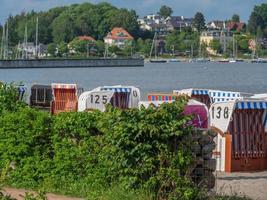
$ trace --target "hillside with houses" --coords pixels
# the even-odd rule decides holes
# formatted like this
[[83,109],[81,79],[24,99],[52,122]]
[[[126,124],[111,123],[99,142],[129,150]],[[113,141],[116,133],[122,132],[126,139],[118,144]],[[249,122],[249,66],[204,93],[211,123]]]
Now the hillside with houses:
[[151,53],[152,44],[155,44],[155,54],[164,57],[184,57],[188,58],[213,56],[218,57],[245,57],[250,58],[263,57],[267,55],[267,18],[265,13],[267,12],[267,4],[255,6],[248,22],[241,22],[238,14],[233,14],[233,16],[225,16],[226,20],[221,20],[215,19],[210,21],[206,21],[204,14],[198,11],[194,16],[181,16],[173,15],[173,10],[169,7],[164,5],[154,14],[150,14],[139,18],[136,12],[137,11],[117,8],[108,3],[90,4],[92,3],[74,4],[75,5],[54,8],[48,11],[24,13],[9,17],[5,24],[0,27],[1,46],[0,59],[26,59],[52,57],[150,57]]

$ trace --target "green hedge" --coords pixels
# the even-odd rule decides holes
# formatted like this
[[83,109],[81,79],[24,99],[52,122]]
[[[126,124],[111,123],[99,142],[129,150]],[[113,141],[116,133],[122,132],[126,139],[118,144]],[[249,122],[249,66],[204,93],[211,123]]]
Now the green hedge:
[[[52,116],[48,113],[30,108],[17,99],[17,91],[15,85],[0,85],[0,170],[2,174],[0,178],[0,188],[4,180],[6,185],[61,193],[94,199],[108,200],[119,199],[141,200],[164,199],[196,200],[201,199],[228,199],[223,197],[209,196],[188,179],[188,173],[195,164],[194,154],[192,148],[192,133],[196,134],[192,127],[187,125],[191,118],[182,114],[187,99],[182,98],[171,104],[164,104],[158,108],[151,107],[138,109],[122,110],[108,106],[106,112],[102,113],[98,111],[90,112],[62,113],[56,116]],[[7,198],[0,195],[0,199]]]
[[56,116],[24,106],[18,106],[15,110],[9,108],[0,116],[0,166],[3,170],[8,162],[12,168],[7,179],[7,184],[18,187],[35,188],[43,187],[49,190],[84,196],[92,195],[91,187],[97,195],[109,187],[120,187],[130,190],[144,190],[152,192],[153,196],[172,197],[178,197],[182,199],[191,199],[197,195],[197,191],[185,176],[187,168],[192,163],[190,146],[192,127],[185,126],[190,118],[182,115],[183,109],[187,101],[185,99],[181,99],[173,104],[165,104],[158,108],[121,110],[108,107],[106,112],[63,113]]

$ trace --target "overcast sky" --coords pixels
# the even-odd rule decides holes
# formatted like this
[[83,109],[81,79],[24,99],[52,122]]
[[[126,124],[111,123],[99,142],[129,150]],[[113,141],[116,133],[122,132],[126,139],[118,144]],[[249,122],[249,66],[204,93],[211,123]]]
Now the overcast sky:
[[[254,6],[262,3],[266,3],[267,0],[108,0],[105,1],[119,7],[123,7],[136,10],[139,16],[143,16],[148,14],[157,12],[161,5],[167,5],[171,7],[174,11],[174,15],[182,15],[186,17],[192,17],[198,11],[203,13],[207,21],[211,20],[218,19],[224,20],[231,17],[235,13],[239,14],[242,21],[247,21],[252,10]],[[66,5],[76,3],[88,2],[95,3],[101,2],[101,0],[34,0],[0,0],[0,22],[3,23],[7,18],[9,14],[15,15],[23,11],[27,11],[34,10],[38,11],[43,10],[47,10],[52,7]]]

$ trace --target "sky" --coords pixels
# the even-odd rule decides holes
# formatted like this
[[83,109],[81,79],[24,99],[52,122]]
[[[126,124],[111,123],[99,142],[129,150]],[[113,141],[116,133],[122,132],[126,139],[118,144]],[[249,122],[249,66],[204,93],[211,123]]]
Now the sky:
[[[108,2],[116,6],[136,10],[138,15],[141,17],[148,14],[155,13],[158,11],[161,5],[165,5],[170,6],[173,10],[175,15],[181,15],[187,17],[193,17],[195,13],[199,11],[203,13],[207,21],[216,20],[216,19],[221,20],[229,19],[235,13],[239,14],[242,21],[247,21],[252,10],[254,6],[263,3],[267,3],[267,0],[105,0]],[[81,3],[85,2],[96,3],[103,2],[100,0],[0,0],[0,23],[2,24],[7,18],[11,14],[13,15],[21,13],[23,11],[29,11],[34,10],[36,11],[47,10],[56,6],[60,6],[67,5],[75,3]]]

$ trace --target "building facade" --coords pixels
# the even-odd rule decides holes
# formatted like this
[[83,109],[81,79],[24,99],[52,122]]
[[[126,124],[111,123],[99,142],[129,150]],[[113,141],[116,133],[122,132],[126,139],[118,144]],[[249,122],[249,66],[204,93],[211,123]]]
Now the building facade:
[[126,45],[130,43],[131,44],[134,38],[124,29],[119,27],[114,27],[111,32],[110,31],[104,39],[105,44],[109,46],[113,46],[114,45],[120,48],[124,48]]

